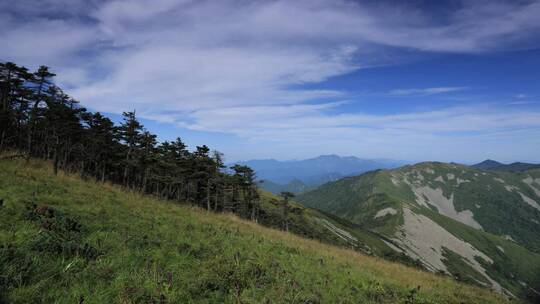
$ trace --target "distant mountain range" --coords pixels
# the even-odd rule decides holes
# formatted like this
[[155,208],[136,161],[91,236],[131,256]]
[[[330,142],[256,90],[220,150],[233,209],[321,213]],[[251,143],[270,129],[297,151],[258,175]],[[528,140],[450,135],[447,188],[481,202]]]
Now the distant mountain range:
[[262,188],[273,193],[278,193],[282,191],[287,191],[298,193],[318,186],[330,181],[334,181],[344,177],[360,174],[371,170],[395,168],[406,164],[406,162],[393,160],[379,159],[363,159],[352,156],[343,157],[336,155],[322,155],[315,158],[300,160],[279,161],[274,159],[242,161],[237,163],[243,165],[247,165],[256,171],[257,178],[263,181],[261,185]]
[[379,239],[396,252],[407,256],[429,270],[449,274],[460,280],[492,288],[506,295],[539,300],[540,296],[540,169],[524,170],[521,165],[511,167],[515,171],[519,168],[522,172],[495,171],[492,160],[478,165],[481,169],[455,164],[428,162],[404,166],[398,169],[374,171],[328,183],[297,196],[296,200],[307,207],[318,209],[331,214],[378,235]]
[[315,188],[315,186],[308,186],[303,182],[297,179],[296,179],[286,184],[278,184],[273,182],[269,180],[261,180],[260,187],[265,190],[274,194],[278,194],[285,191],[297,194],[311,190]]
[[488,159],[480,163],[470,166],[477,169],[486,170],[500,171],[517,172],[523,172],[531,169],[540,168],[540,164],[525,163],[521,162],[516,162],[509,164],[505,164],[492,160]]

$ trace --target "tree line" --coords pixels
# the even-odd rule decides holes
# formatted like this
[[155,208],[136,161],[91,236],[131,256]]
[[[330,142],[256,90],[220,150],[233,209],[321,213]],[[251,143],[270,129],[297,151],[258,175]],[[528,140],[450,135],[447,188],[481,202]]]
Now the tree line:
[[108,181],[142,193],[151,194],[161,198],[192,203],[217,212],[229,211],[254,220],[258,219],[260,208],[260,198],[257,188],[255,172],[247,166],[236,165],[226,169],[221,152],[212,151],[205,145],[196,147],[195,151],[189,151],[185,143],[179,138],[173,141],[158,142],[157,137],[146,129],[137,118],[135,111],[123,113],[123,121],[117,126],[110,119],[98,112],[94,113],[86,109],[54,83],[55,74],[46,66],[42,66],[35,72],[11,62],[0,62],[0,151],[12,150],[21,151],[28,160],[31,156],[52,161],[55,175],[60,170],[79,173],[84,177],[90,177],[103,182]]

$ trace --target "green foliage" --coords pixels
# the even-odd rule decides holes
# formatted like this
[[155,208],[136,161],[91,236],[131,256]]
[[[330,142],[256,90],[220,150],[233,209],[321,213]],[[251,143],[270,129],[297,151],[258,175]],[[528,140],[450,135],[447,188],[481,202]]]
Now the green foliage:
[[265,190],[277,195],[281,192],[285,191],[297,194],[311,190],[314,187],[306,185],[303,181],[296,179],[286,184],[279,184],[268,180],[264,180],[260,183],[260,187]]
[[481,275],[468,264],[465,262],[461,256],[448,249],[444,248],[444,256],[446,260],[445,265],[448,265],[447,269],[452,275],[456,280],[464,282],[471,284],[475,284],[481,286],[485,286],[489,284],[484,276]]

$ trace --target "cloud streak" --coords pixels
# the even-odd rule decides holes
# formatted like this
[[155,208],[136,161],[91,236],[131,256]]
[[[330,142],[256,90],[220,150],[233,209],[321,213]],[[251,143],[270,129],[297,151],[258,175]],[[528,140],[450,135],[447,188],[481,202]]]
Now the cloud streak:
[[[378,4],[341,0],[260,1],[250,2],[231,0],[215,1],[167,0],[154,1],[151,6],[143,0],[85,1],[46,0],[41,11],[28,1],[0,4],[2,23],[0,39],[9,42],[0,51],[0,57],[33,65],[44,63],[58,67],[60,76],[64,69],[69,76],[59,79],[74,89],[70,91],[90,106],[99,110],[117,112],[131,105],[141,108],[141,113],[157,115],[160,110],[192,110],[204,107],[286,103],[291,104],[339,96],[347,93],[316,90],[307,91],[292,87],[321,82],[373,64],[385,64],[386,59],[379,55],[383,49],[412,49],[434,52],[482,52],[497,49],[525,48],[540,42],[533,39],[540,29],[536,18],[540,13],[540,2],[534,1],[524,4],[494,1],[465,3],[458,9],[448,10],[439,17],[445,22],[435,22],[429,12],[417,7],[382,2]],[[436,94],[452,88],[433,88],[422,90],[397,90],[395,94]]]
[[[328,104],[314,106],[299,106],[247,107],[196,111],[190,114],[189,122],[182,123],[183,127],[200,131],[230,133],[245,139],[250,145],[250,149],[266,157],[286,157],[280,151],[300,151],[313,150],[312,156],[321,153],[357,154],[372,157],[406,158],[413,160],[423,160],[428,159],[472,161],[480,160],[496,152],[501,159],[517,158],[534,160],[540,132],[540,112],[527,109],[504,107],[491,104],[445,108],[440,110],[398,114],[389,114],[345,113],[329,116],[327,112],[343,105]],[[505,145],[505,143],[519,143],[519,150],[513,145]],[[292,152],[295,157],[306,156]]]
[[[462,1],[455,7],[445,9],[436,16],[424,8],[394,2],[337,0],[259,1],[158,0],[154,1],[132,0],[91,1],[43,0],[38,8],[33,1],[0,1],[0,41],[8,42],[0,49],[0,60],[11,60],[34,67],[40,64],[51,65],[59,75],[58,82],[68,88],[68,92],[92,109],[114,113],[135,108],[140,115],[150,119],[176,124],[190,129],[217,132],[225,131],[249,139],[270,138],[285,130],[296,140],[316,140],[316,134],[329,140],[345,139],[349,136],[367,138],[370,131],[387,140],[405,133],[416,132],[421,137],[434,137],[434,133],[424,132],[424,127],[443,132],[462,132],[458,125],[478,125],[496,128],[501,125],[517,129],[516,116],[531,114],[483,113],[430,112],[381,117],[360,113],[340,113],[340,100],[348,99],[351,93],[343,90],[318,89],[317,84],[374,65],[389,64],[387,52],[472,53],[476,54],[498,50],[525,49],[539,45],[540,24],[537,19],[540,14],[540,1],[517,2],[497,1]],[[462,91],[466,87],[433,87],[427,88],[397,89],[388,93],[394,96],[427,96]],[[437,123],[439,119],[453,124]]]
[[434,88],[412,89],[399,89],[393,90],[389,92],[390,95],[399,96],[426,96],[440,94],[448,93],[466,90],[468,87],[432,87]]

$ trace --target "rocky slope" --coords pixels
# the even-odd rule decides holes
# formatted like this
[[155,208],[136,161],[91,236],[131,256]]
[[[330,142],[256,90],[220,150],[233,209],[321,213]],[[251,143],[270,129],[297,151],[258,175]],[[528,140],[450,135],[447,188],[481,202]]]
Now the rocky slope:
[[445,273],[475,284],[486,286],[510,296],[536,298],[540,293],[540,206],[540,170],[531,170],[518,173],[485,171],[455,164],[427,162],[392,170],[380,170],[326,184],[314,190],[298,196],[297,200],[306,206],[319,209],[354,223],[381,236],[384,242],[396,252],[401,253],[419,262],[428,270]]

